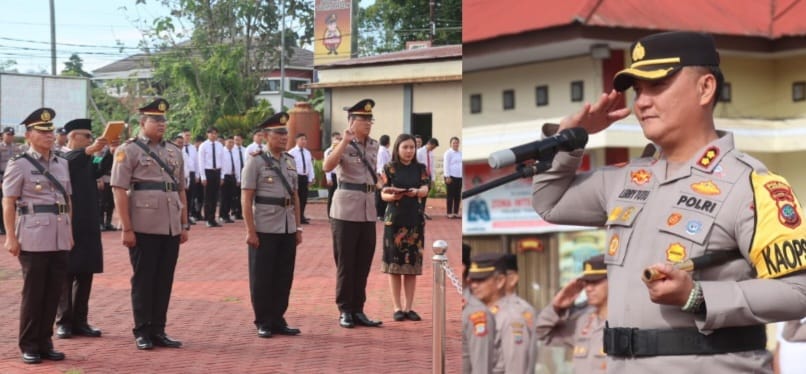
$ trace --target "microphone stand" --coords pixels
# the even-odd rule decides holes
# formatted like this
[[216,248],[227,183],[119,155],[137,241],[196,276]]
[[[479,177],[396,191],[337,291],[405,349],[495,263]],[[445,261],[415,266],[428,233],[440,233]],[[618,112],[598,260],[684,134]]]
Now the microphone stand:
[[462,192],[461,198],[464,199],[474,196],[483,192],[510,182],[522,178],[527,178],[546,171],[551,168],[551,166],[553,159],[553,154],[550,157],[540,160],[532,165],[528,166],[524,164],[520,164],[516,167],[516,171],[511,174],[471,188]]

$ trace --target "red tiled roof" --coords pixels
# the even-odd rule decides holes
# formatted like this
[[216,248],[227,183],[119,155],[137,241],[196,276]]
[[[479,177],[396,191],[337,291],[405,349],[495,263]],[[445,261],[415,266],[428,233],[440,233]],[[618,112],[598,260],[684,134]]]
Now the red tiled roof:
[[664,0],[560,0],[463,0],[463,42],[467,43],[577,23],[592,26],[657,30],[684,30],[701,31],[726,35],[763,37],[775,39],[787,36],[806,36],[806,3],[798,0]]
[[462,45],[446,45],[444,46],[439,46],[400,51],[376,55],[345,60],[322,66],[317,66],[317,68],[337,67],[394,63],[398,63],[407,61],[439,60],[441,59],[462,58]]

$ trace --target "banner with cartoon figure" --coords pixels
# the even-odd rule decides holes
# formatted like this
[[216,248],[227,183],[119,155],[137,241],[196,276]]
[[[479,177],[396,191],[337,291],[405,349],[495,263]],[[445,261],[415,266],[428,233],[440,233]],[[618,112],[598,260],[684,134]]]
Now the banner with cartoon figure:
[[334,62],[350,58],[352,52],[351,48],[352,42],[352,0],[316,0],[315,5],[315,25],[314,30],[315,34],[314,61],[314,65],[325,65]]

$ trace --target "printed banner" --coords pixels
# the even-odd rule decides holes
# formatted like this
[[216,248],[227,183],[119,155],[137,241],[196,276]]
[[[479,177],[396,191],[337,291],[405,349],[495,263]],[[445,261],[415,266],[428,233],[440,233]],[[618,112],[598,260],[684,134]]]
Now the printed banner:
[[324,65],[350,58],[352,51],[352,0],[316,0],[315,5],[315,23],[314,30],[315,34],[314,59],[314,65]]

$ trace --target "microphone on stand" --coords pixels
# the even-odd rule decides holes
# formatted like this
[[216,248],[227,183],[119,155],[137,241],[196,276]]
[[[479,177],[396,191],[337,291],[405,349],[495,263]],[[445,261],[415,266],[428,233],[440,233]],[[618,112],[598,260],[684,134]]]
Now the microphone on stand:
[[547,138],[521,145],[508,149],[494,152],[490,155],[488,161],[491,168],[500,168],[515,164],[518,164],[526,160],[541,159],[548,156],[552,156],[561,151],[572,151],[577,149],[584,148],[588,140],[588,134],[586,130],[582,128],[572,128],[563,130],[556,134]]

